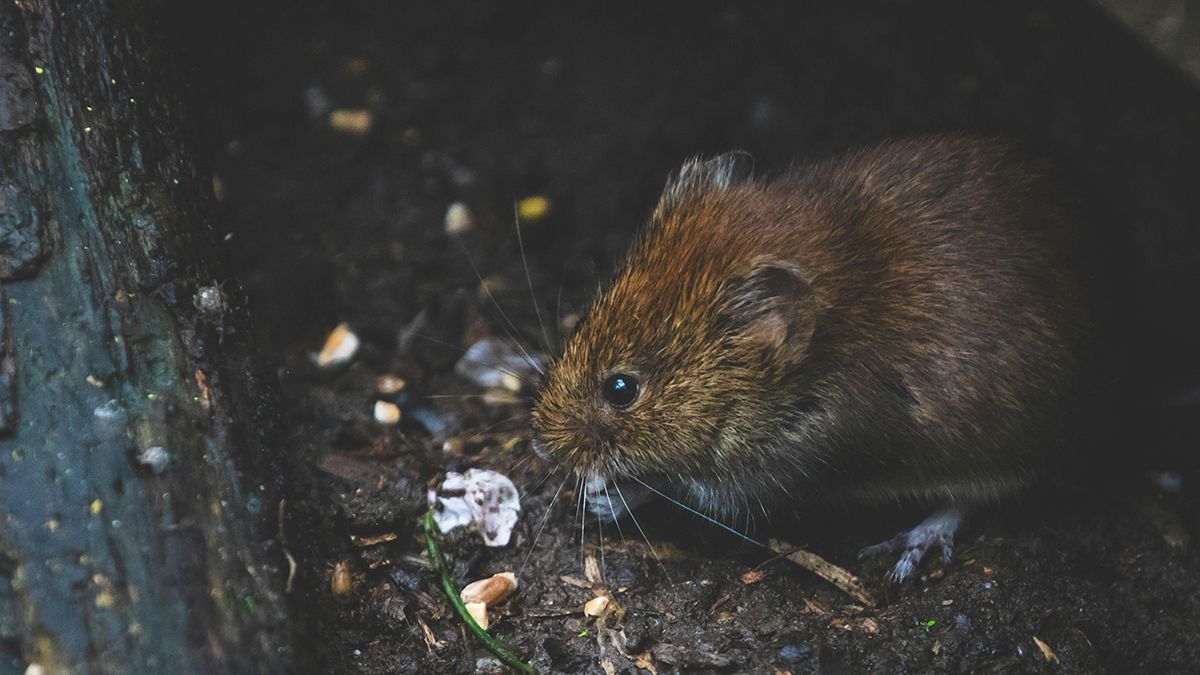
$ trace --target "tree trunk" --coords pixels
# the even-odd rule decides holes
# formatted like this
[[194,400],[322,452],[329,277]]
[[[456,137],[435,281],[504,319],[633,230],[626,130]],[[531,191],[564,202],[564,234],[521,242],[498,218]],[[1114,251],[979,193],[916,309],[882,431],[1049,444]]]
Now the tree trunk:
[[21,672],[34,663],[48,672],[281,672],[290,661],[282,596],[286,554],[275,537],[281,512],[278,455],[267,432],[275,425],[271,383],[254,368],[244,314],[220,285],[219,238],[209,222],[212,184],[195,168],[178,104],[178,74],[148,15],[156,3],[131,0],[7,0],[0,10],[0,334],[0,673]]

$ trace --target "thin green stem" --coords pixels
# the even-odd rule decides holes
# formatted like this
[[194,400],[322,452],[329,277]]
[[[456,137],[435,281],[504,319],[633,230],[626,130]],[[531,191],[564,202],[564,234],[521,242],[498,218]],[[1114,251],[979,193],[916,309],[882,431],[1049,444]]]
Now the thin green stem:
[[462,601],[449,569],[444,560],[437,542],[437,531],[431,510],[424,515],[422,522],[431,561],[440,577],[443,590],[452,605],[468,627],[487,648],[507,665],[515,670],[525,673],[534,673],[533,667],[523,661],[503,644],[494,638],[473,619]]

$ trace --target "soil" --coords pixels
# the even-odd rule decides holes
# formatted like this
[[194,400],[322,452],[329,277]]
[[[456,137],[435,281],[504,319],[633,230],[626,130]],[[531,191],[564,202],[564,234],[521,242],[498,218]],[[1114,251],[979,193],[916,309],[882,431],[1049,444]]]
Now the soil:
[[[283,3],[210,3],[172,18],[195,83],[191,99],[219,189],[228,253],[256,317],[262,354],[278,363],[291,439],[285,546],[298,562],[291,593],[301,663],[312,673],[499,672],[501,664],[469,635],[439,590],[418,530],[428,487],[447,471],[486,466],[511,476],[521,493],[522,515],[511,546],[488,549],[475,534],[456,530],[441,539],[459,585],[504,570],[519,571],[520,592],[493,612],[493,634],[543,672],[1189,672],[1200,662],[1200,562],[1189,547],[1196,401],[1176,396],[1126,453],[1143,460],[1102,484],[1083,469],[1050,493],[978,515],[969,523],[950,562],[927,564],[909,584],[888,585],[885,561],[857,562],[854,552],[920,520],[922,512],[834,511],[758,527],[753,534],[805,547],[861,575],[881,604],[866,608],[815,575],[665,503],[639,509],[640,528],[581,522],[574,482],[529,451],[528,396],[491,396],[453,373],[464,348],[483,336],[511,337],[550,354],[651,209],[668,171],[689,156],[743,147],[767,173],[793,161],[882,137],[930,130],[967,129],[1020,135],[1059,158],[1107,215],[1131,234],[1129,265],[1145,278],[1140,326],[1156,347],[1140,356],[1138,396],[1157,402],[1200,380],[1196,312],[1176,309],[1200,287],[1200,95],[1196,87],[1091,4],[1079,2],[931,3],[605,3],[455,2],[432,3],[342,2],[318,9]],[[339,322],[348,322],[363,343],[351,365],[322,370],[309,357]],[[549,199],[549,214],[521,226],[531,292],[513,222],[514,202],[532,195]],[[327,121],[332,109],[368,109],[373,121],[366,135],[337,133]],[[457,200],[471,207],[475,226],[459,240],[443,231],[445,209]],[[394,427],[374,422],[371,407],[383,397],[400,405],[403,421]],[[1146,479],[1147,469],[1169,469],[1184,477],[1182,496]],[[600,592],[612,597],[609,614],[586,619],[581,606]],[[380,396],[375,379],[387,373],[406,380],[402,394]]]

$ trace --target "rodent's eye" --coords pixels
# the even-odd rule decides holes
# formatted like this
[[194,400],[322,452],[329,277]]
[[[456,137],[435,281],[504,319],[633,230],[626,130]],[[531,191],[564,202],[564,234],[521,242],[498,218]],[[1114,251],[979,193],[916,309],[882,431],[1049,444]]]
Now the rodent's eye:
[[608,376],[603,384],[603,394],[606,401],[614,407],[623,408],[633,403],[639,394],[640,382],[637,376],[631,374],[618,372]]

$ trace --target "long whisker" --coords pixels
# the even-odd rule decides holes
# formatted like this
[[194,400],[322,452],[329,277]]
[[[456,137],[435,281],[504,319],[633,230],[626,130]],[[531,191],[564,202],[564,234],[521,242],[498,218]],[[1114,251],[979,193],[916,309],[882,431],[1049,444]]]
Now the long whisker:
[[518,572],[518,578],[521,578],[523,570],[531,557],[548,521],[549,516],[570,474],[564,472],[564,477],[549,504],[544,515],[537,531],[534,539],[531,543],[530,548]]
[[580,511],[580,556],[581,568],[586,569],[586,537],[587,495],[587,486],[586,481],[581,484],[580,495],[581,510]]
[[483,279],[474,261],[461,237],[455,237],[473,271],[476,275],[485,293],[509,328],[509,336],[520,350],[528,364],[540,374],[544,376],[544,372],[518,338],[520,332],[505,312],[494,296],[488,284],[484,283]]
[[562,293],[563,287],[561,283],[557,292],[556,305],[555,329],[556,333],[557,344],[561,346],[563,341],[562,336],[562,316],[561,312],[562,306]]
[[[468,350],[460,345],[430,336],[410,331],[409,335],[453,348],[461,353],[465,354]],[[520,374],[511,370],[492,365],[484,364],[480,364],[484,367],[494,371],[509,375],[515,378],[523,384],[530,384]]]
[[607,481],[605,481],[604,488],[605,497],[608,503],[614,524],[616,527],[621,538],[623,546],[628,547],[627,542],[623,534],[623,531],[619,523],[619,520],[610,496],[607,485]]
[[[463,400],[482,399],[486,398],[490,395],[486,393],[482,394],[452,394],[426,395],[421,398],[427,399],[450,399]],[[531,401],[534,399],[529,396],[517,396],[515,400],[526,401]]]
[[764,548],[770,549],[766,545],[738,530],[671,497],[654,488],[635,476],[629,476],[634,480],[652,492],[681,508],[692,513],[713,524],[726,530],[749,542]]
[[606,569],[604,547],[603,526],[599,512],[596,512],[596,517],[597,525],[596,527],[599,539],[600,561],[600,567],[601,575],[603,576]]
[[519,208],[518,204],[514,203],[514,221],[521,258],[534,310],[537,317],[544,341],[544,348],[549,352],[552,348],[544,322],[540,311],[538,301],[534,292],[522,237],[519,214]]
[[674,585],[669,573],[659,554],[650,542],[632,510],[623,496],[618,484],[614,482],[612,487],[617,491],[619,498],[624,505],[626,512],[628,512],[636,527],[667,579],[669,584]]

